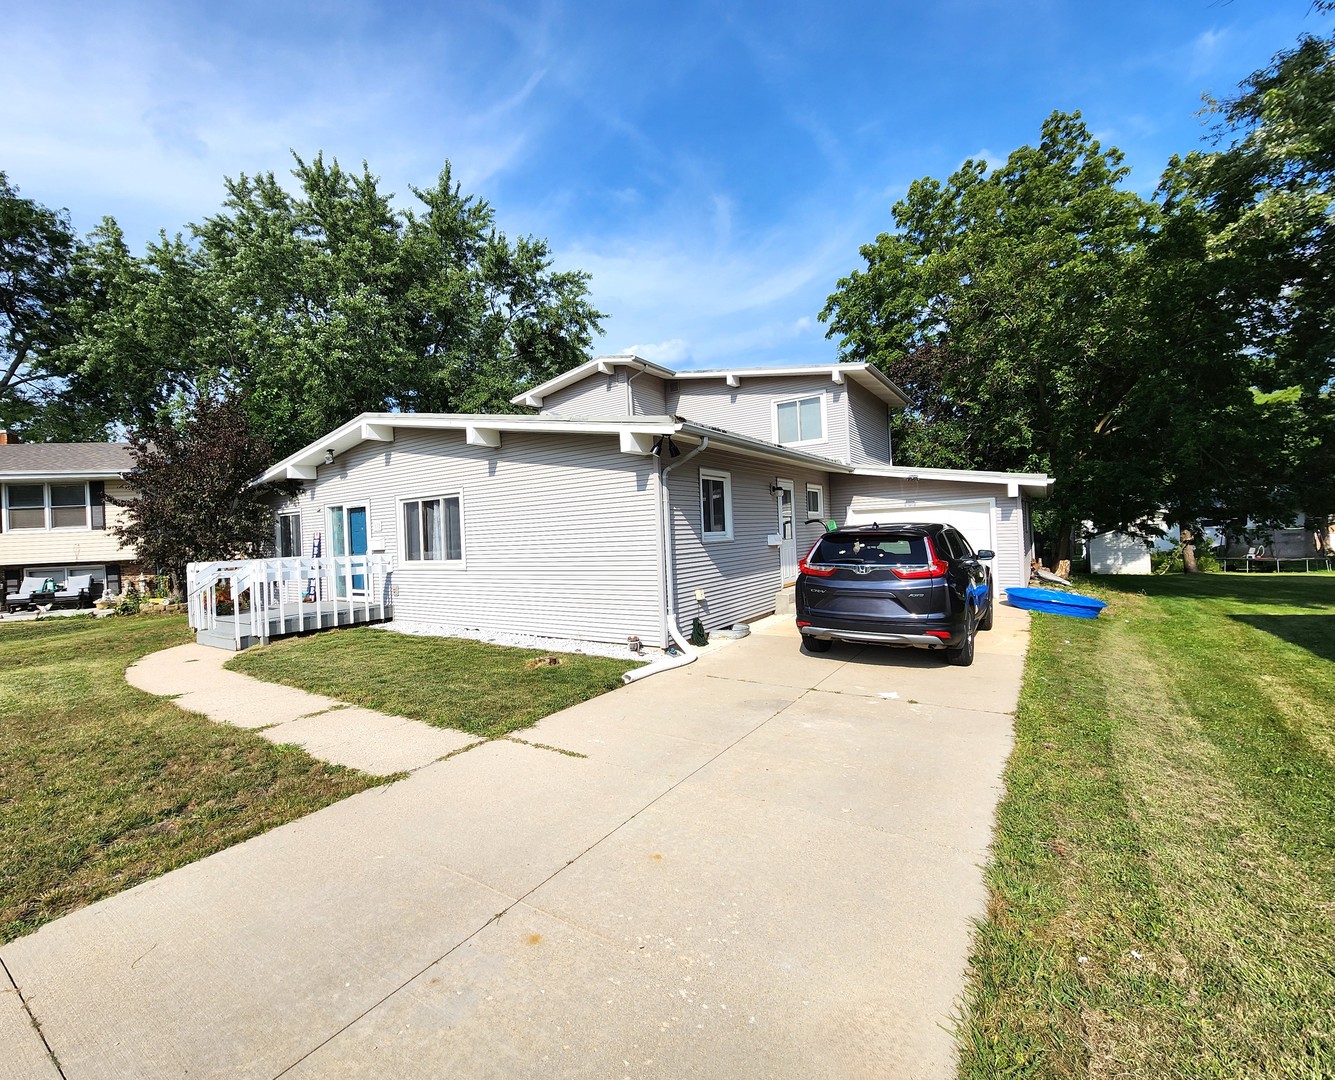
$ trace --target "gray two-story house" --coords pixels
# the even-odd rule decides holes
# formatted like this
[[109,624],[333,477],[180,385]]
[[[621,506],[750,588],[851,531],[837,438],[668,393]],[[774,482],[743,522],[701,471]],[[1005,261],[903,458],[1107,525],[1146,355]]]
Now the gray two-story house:
[[688,629],[697,616],[708,630],[773,612],[796,577],[798,562],[829,522],[945,520],[959,527],[976,547],[995,550],[994,575],[1000,587],[1027,583],[1032,549],[1026,503],[1051,491],[1048,476],[903,468],[893,465],[889,417],[908,402],[897,387],[871,364],[677,372],[630,355],[597,358],[517,397],[528,415],[363,414],[270,468],[263,480],[299,480],[304,491],[280,510],[279,555],[385,553],[394,564],[385,602],[396,620],[442,623],[485,631],[622,642],[634,635],[650,646],[667,646],[673,626]]

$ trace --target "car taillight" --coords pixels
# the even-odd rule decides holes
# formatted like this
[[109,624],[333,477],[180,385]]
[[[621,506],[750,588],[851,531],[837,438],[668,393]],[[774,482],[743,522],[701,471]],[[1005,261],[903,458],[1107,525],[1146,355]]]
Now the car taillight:
[[937,557],[930,537],[923,537],[930,558],[927,566],[908,568],[891,567],[893,574],[902,579],[926,579],[942,576],[947,572],[948,566],[947,562]]
[[808,562],[807,557],[803,557],[799,562],[798,568],[800,573],[818,577],[830,577],[835,573],[836,568],[832,566],[828,566],[814,565]]
[[942,630],[927,630],[924,635],[944,640],[948,640],[951,632]]

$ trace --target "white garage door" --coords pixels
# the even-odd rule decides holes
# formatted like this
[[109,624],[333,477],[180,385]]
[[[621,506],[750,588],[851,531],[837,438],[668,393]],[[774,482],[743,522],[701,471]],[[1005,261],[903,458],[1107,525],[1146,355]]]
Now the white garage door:
[[995,503],[994,499],[956,502],[933,502],[921,501],[911,505],[899,504],[873,504],[859,500],[856,509],[850,509],[844,524],[854,525],[858,524],[912,522],[944,523],[955,527],[967,538],[975,550],[997,550],[993,527]]

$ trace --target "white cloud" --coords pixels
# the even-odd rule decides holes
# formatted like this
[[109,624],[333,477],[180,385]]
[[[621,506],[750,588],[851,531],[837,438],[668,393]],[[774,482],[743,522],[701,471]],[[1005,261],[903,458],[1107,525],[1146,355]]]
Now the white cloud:
[[971,154],[965,159],[960,161],[956,168],[962,167],[966,161],[978,161],[983,162],[989,172],[1002,168],[1006,163],[1007,157],[996,153],[987,148],[983,147]]

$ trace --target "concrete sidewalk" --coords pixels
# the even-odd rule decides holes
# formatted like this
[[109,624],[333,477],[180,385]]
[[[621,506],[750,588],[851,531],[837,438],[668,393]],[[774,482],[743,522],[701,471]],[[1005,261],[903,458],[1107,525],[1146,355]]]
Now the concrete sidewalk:
[[125,672],[128,683],[151,694],[174,697],[176,704],[220,722],[253,729],[272,743],[298,745],[315,757],[375,775],[386,776],[423,767],[479,740],[474,736],[371,710],[347,706],[334,699],[258,680],[223,667],[236,653],[189,643],[146,656]]
[[1002,607],[972,669],[949,668],[929,654],[838,646],[822,657],[801,654],[791,619],[765,621],[750,637],[677,671],[632,685],[548,718],[515,742],[500,740],[418,768],[404,781],[370,791],[61,919],[0,949],[19,994],[0,992],[0,1075],[34,1076],[45,1049],[26,1012],[30,1011],[66,1077],[701,1076],[947,1077],[954,1068],[948,1021],[961,987],[972,919],[984,913],[981,876],[1027,641],[1026,616]]

